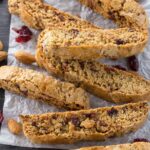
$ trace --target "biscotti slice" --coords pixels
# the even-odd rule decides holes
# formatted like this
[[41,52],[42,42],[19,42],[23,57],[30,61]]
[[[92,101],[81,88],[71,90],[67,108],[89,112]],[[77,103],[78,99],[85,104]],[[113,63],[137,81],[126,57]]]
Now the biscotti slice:
[[146,121],[148,114],[148,107],[147,103],[143,102],[144,103],[132,103],[124,105],[119,106],[99,108],[86,110],[66,112],[61,112],[49,113],[37,115],[20,115],[23,123],[23,129],[24,135],[34,143],[42,143],[40,144],[49,143],[74,143],[80,141],[87,140],[105,140],[110,137],[121,136],[125,134],[136,130]]
[[150,100],[150,82],[142,77],[133,73],[125,71],[105,65],[95,61],[87,61],[83,62],[78,60],[62,60],[58,58],[54,57],[49,57],[51,58],[46,57],[42,51],[41,47],[38,47],[37,53],[36,56],[37,61],[40,66],[53,73],[57,76],[73,83],[77,85],[78,86],[80,86],[92,94],[104,99],[110,101],[117,103],[130,102],[134,102],[146,100]]
[[143,51],[144,48],[147,42],[147,35],[141,32],[135,30],[127,29],[129,28],[111,29],[107,30],[97,29],[90,30],[86,29],[85,30],[81,29],[77,29],[71,28],[73,29],[47,29],[42,32],[40,36],[39,41],[43,49],[43,51],[46,55],[59,57],[63,59],[72,59],[89,60],[99,58],[111,58],[115,59],[123,57],[126,57],[137,54]]
[[85,109],[89,108],[89,101],[88,96],[86,92],[80,88],[77,88],[72,84],[65,82],[61,82],[50,76],[47,76],[39,72],[32,70],[28,69],[24,69],[12,66],[2,66],[4,67],[0,67],[0,88],[2,88],[21,95],[37,100],[41,100],[51,105],[51,104],[56,106],[60,108],[62,108],[74,110]]
[[150,143],[148,142],[135,142],[137,143],[125,144],[116,145],[106,146],[102,146],[88,147],[77,149],[78,150],[150,150]]
[[113,20],[118,24],[121,26],[125,27],[129,27],[136,28],[142,30],[147,30],[148,28],[148,18],[145,11],[143,7],[134,0],[77,0],[79,1],[83,4],[89,7],[95,11],[96,12],[101,14],[105,17]]
[[9,0],[8,4],[9,6],[9,12],[12,14],[19,15],[24,22],[31,27],[37,29],[54,28],[63,27],[70,28],[68,27],[81,28],[99,28],[95,26],[84,20],[80,19],[80,18],[64,12],[57,9],[47,4],[43,3],[43,1],[41,0]]

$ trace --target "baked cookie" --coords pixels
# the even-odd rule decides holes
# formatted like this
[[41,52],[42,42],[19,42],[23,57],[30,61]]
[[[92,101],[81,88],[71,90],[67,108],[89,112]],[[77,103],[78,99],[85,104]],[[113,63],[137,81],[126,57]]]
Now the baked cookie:
[[130,102],[135,102],[139,101],[148,100],[150,99],[150,82],[142,77],[136,74],[126,71],[125,71],[102,64],[96,61],[89,61],[69,60],[64,60],[54,57],[47,57],[47,55],[44,55],[42,48],[38,44],[36,56],[37,61],[40,66],[45,68],[47,71],[51,72],[57,76],[58,77],[62,78],[67,81],[71,82],[83,88],[92,94],[104,99],[110,101],[117,103]]
[[148,107],[147,103],[131,103],[129,104],[111,107],[98,108],[94,109],[84,110],[79,111],[61,112],[48,113],[44,114],[36,115],[21,115],[20,117],[23,123],[23,131],[25,136],[34,143],[38,143],[42,144],[47,143],[74,143],[80,141],[87,140],[85,141],[92,140],[105,140],[110,137],[120,136],[130,132],[136,130],[146,121],[148,114]]
[[19,15],[24,22],[29,26],[36,29],[55,28],[59,28],[63,27],[70,28],[68,27],[79,28],[99,28],[95,26],[84,20],[80,18],[64,12],[57,9],[45,3],[44,4],[42,0],[9,0],[8,3],[9,8],[9,12],[12,14]]
[[132,30],[128,28],[110,29],[100,30],[102,29],[89,29],[91,30],[85,29],[75,29],[73,28],[69,29],[47,29],[42,32],[39,38],[39,44],[41,44],[44,54],[50,57],[54,56],[59,57],[62,59],[68,59],[89,60],[101,58],[107,58],[116,59],[124,57],[128,57],[134,55],[135,55],[143,51],[145,46],[147,42],[147,34],[138,31],[133,29]]
[[83,4],[89,7],[96,12],[104,16],[105,17],[110,19],[114,21],[121,27],[128,27],[135,28],[138,30],[146,30],[148,33],[147,28],[148,30],[148,19],[145,11],[141,5],[139,4],[134,0],[77,0],[79,1]]
[[136,142],[138,143],[124,144],[116,145],[106,146],[102,146],[88,147],[77,149],[80,150],[149,150],[150,148],[150,143],[148,142]]
[[87,94],[84,90],[80,88],[76,88],[73,84],[56,80],[56,79],[50,76],[48,76],[36,71],[28,69],[24,69],[12,66],[2,66],[4,67],[0,67],[0,88],[2,88],[21,95],[31,98],[31,99],[40,100],[49,104],[50,105],[54,105],[60,108],[63,108],[73,110],[85,109],[89,108],[89,99]]
[[[69,59],[79,59],[83,60],[100,58],[105,57],[112,58],[116,59],[122,57],[126,57],[137,54],[142,52],[148,40],[148,20],[146,14],[144,10],[138,3],[133,0],[112,0],[111,2],[108,0],[81,0],[81,4],[82,3],[90,7],[97,12],[102,14],[104,16],[113,20],[118,23],[121,29],[113,29],[108,30],[104,29],[99,29],[95,26],[77,17],[70,15],[42,2],[42,0],[9,0],[9,11],[14,14],[18,14],[25,23],[31,27],[38,29],[43,29],[48,28],[53,29],[60,28],[64,31],[65,28],[70,28],[75,31],[71,35],[67,32],[60,34],[54,33],[52,37],[50,33],[47,33],[46,36],[47,40],[44,40],[46,45],[48,45],[52,42],[48,43],[53,37],[54,43],[60,41],[64,42],[57,46],[53,47],[47,47],[47,51],[54,52],[62,58]],[[88,29],[85,31],[80,31],[79,34],[73,28],[82,29]],[[47,55],[51,55],[51,53],[47,53]],[[93,30],[97,28],[99,30]],[[134,7],[129,7],[132,5]],[[16,12],[16,7],[18,8]]]

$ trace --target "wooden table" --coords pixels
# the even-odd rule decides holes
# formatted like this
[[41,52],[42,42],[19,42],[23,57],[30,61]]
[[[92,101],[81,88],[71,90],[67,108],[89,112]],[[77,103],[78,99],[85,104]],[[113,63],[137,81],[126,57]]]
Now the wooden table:
[[[4,44],[4,50],[8,51],[6,50],[8,50],[9,39],[9,35],[10,19],[10,14],[8,13],[7,6],[7,0],[0,0],[0,41],[1,39]],[[23,148],[19,147],[11,146],[0,145],[0,150],[35,150],[35,148]],[[2,90],[0,90],[0,111],[2,111],[4,99],[4,91]],[[0,65],[4,65],[8,63],[5,61],[3,62],[1,62]]]

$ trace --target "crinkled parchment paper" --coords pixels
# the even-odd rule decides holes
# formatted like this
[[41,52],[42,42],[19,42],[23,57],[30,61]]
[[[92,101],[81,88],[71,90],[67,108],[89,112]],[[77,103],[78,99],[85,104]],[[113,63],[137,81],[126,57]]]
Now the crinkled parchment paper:
[[[33,114],[57,111],[63,111],[58,109],[55,107],[49,106],[41,102],[33,100],[28,100],[28,99],[11,93],[6,91],[5,93],[4,114],[4,119],[1,130],[0,137],[0,144],[6,144],[19,146],[34,147],[57,148],[65,149],[69,149],[78,148],[83,146],[100,145],[108,145],[112,144],[125,143],[133,141],[133,139],[138,138],[145,138],[150,140],[150,114],[148,120],[143,127],[134,133],[128,134],[122,137],[110,139],[104,142],[81,142],[76,144],[68,145],[38,145],[30,143],[23,135],[17,136],[13,135],[8,131],[7,124],[7,118],[13,118],[19,121],[18,114]],[[73,0],[47,0],[47,2],[59,9],[69,12],[82,18],[86,19],[95,24],[102,26],[106,28],[112,28],[116,27],[112,22],[112,21],[104,19],[103,17],[94,13],[89,9],[85,7],[80,5],[77,1]],[[12,29],[12,27],[19,28],[24,24],[17,16],[12,16],[11,20],[10,35],[9,46],[9,50],[8,65],[19,66],[25,68],[30,68],[46,73],[45,71],[39,68],[35,65],[31,66],[24,65],[15,60],[15,59],[12,55],[15,51],[19,50],[23,50],[28,51],[34,54],[37,40],[37,37],[39,33],[38,31],[32,29],[34,35],[32,40],[25,44],[19,44],[15,42],[16,33]],[[139,74],[143,75],[145,78],[150,79],[150,41],[148,45],[145,49],[144,53],[140,54],[138,57],[140,64]],[[93,107],[110,106],[114,104],[112,104],[97,98],[91,96],[92,101],[91,101]],[[140,2],[144,7],[150,19],[150,0],[144,0]],[[109,64],[120,64],[126,67],[126,61],[124,60],[113,61],[107,60],[102,61]]]

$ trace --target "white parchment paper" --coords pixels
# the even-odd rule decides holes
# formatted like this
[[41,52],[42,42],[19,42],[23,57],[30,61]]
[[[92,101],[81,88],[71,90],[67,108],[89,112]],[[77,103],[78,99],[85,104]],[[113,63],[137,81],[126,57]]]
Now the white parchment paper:
[[[49,106],[41,102],[38,102],[34,100],[30,100],[26,98],[16,95],[6,91],[5,94],[5,100],[3,112],[4,112],[4,119],[1,130],[0,135],[0,143],[3,144],[13,145],[27,147],[40,147],[51,148],[70,149],[77,148],[85,146],[100,145],[107,145],[114,144],[125,143],[133,141],[133,139],[138,138],[145,138],[150,140],[150,114],[147,122],[146,122],[144,126],[134,133],[128,134],[122,137],[110,139],[104,142],[81,142],[76,144],[70,145],[39,145],[30,143],[23,135],[17,136],[14,135],[9,132],[7,126],[7,118],[13,118],[19,121],[18,114],[36,114],[48,112],[59,111],[63,111],[58,109],[55,107]],[[76,0],[45,0],[50,4],[64,11],[69,12],[82,18],[86,19],[91,22],[97,25],[107,28],[113,28],[117,26],[111,22],[113,21],[104,19],[103,17],[94,13],[89,9],[85,7],[80,5]],[[15,60],[15,59],[12,55],[15,51],[20,50],[24,50],[30,52],[34,54],[37,40],[37,37],[39,33],[38,31],[31,29],[34,34],[32,40],[24,44],[20,44],[15,42],[16,33],[12,29],[12,27],[19,28],[25,24],[17,17],[12,15],[11,22],[10,31],[9,50],[8,65],[19,66],[25,68],[30,68],[46,73],[45,71],[39,68],[35,65],[30,66],[24,65]],[[139,74],[143,75],[145,78],[150,79],[150,48],[149,43],[145,49],[144,53],[140,54],[138,57],[140,64]],[[114,105],[103,100],[97,98],[91,95],[91,103],[93,108],[96,107],[109,106]],[[141,3],[145,9],[150,18],[150,0],[141,0],[140,4]],[[126,61],[123,59],[118,61],[102,60],[102,61],[109,64],[120,64],[126,68]]]

